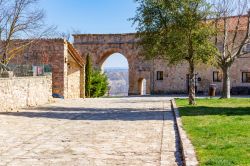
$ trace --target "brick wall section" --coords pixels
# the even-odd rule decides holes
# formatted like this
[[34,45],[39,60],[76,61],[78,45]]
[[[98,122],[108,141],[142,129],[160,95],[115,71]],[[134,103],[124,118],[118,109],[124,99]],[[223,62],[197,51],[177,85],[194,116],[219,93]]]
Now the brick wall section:
[[[82,76],[79,74],[71,77],[69,73],[72,73],[72,71],[68,71],[69,69],[68,65],[71,63],[78,64],[74,70],[78,70],[80,73],[84,71],[83,70],[84,63],[82,59],[79,59],[80,55],[77,56],[77,52],[72,46],[72,45],[63,39],[43,39],[35,41],[23,50],[19,55],[12,59],[10,63],[19,64],[31,64],[33,65],[48,64],[52,66],[52,93],[61,95],[65,98],[77,98],[84,97],[84,93],[81,92],[84,85],[84,80],[80,78]],[[30,40],[17,40],[15,46],[19,45],[23,45],[26,43],[30,42]],[[69,81],[71,85],[69,85],[68,81]],[[72,85],[72,84],[76,83],[76,85]],[[74,89],[67,89],[72,88]],[[74,56],[74,58],[71,57]],[[70,76],[70,78],[67,77]]]
[[[64,73],[65,63],[64,63],[66,56],[64,53],[64,40],[62,39],[51,39],[49,40],[38,40],[34,42],[30,45],[24,49],[24,51],[17,56],[13,59],[12,59],[10,63],[17,64],[29,64],[34,65],[47,64],[52,66],[52,74],[53,72],[52,79],[53,84],[52,87],[52,93],[56,93],[61,95],[64,96]],[[26,43],[30,42],[30,40],[19,40],[15,42],[19,45],[23,45]]]
[[51,95],[52,91],[52,80],[51,76],[44,76],[42,77],[30,77],[14,78],[16,77],[10,78],[1,78],[0,81],[0,104],[1,106],[0,111],[4,111],[5,109],[14,108],[24,107],[29,106],[33,106],[45,104],[50,102],[52,99]]

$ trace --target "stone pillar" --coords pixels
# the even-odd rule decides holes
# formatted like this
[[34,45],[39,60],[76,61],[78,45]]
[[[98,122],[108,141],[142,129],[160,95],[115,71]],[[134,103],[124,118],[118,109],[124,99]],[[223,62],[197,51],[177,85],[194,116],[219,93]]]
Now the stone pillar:
[[132,70],[134,69],[129,68],[129,90],[128,94],[129,96],[134,95],[139,95],[138,84],[138,78],[136,76],[136,71]]
[[54,48],[55,53],[52,58],[52,78],[53,86],[52,91],[53,89],[53,94],[57,94],[61,96],[66,97],[65,94],[65,83],[67,83],[67,80],[64,79],[68,77],[64,77],[67,76],[67,72],[65,76],[65,70],[67,71],[67,65],[65,65],[65,60],[68,60],[66,59],[65,58],[64,51],[65,47],[63,42],[55,45]]
[[147,79],[146,80],[146,94],[149,95],[151,94],[151,79],[149,78]]

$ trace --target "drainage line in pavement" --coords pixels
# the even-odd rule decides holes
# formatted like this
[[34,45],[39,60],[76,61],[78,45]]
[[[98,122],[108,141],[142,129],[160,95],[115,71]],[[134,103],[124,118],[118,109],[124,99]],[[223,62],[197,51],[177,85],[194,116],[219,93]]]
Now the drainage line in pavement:
[[160,158],[159,163],[160,161],[159,165],[161,166],[162,157],[162,153],[163,141],[164,133],[165,119],[165,115],[164,102],[162,102],[162,106],[163,114],[162,121],[163,119],[162,126],[161,137],[160,152]]

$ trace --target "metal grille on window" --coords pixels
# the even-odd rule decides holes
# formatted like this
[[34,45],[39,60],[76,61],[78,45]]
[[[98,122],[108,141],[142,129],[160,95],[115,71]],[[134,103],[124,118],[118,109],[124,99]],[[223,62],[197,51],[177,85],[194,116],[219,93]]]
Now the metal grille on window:
[[213,82],[221,82],[222,81],[222,77],[220,72],[218,71],[214,71],[213,74]]
[[242,72],[242,82],[245,83],[250,83],[250,72]]
[[157,80],[163,80],[163,71],[157,71]]

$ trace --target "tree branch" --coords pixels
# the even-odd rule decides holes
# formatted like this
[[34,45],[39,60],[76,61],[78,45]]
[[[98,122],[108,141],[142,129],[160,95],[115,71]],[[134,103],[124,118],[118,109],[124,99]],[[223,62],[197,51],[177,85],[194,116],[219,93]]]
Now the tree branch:
[[247,21],[247,27],[245,36],[240,45],[238,50],[234,56],[233,57],[234,59],[240,57],[242,52],[242,50],[246,43],[248,43],[250,35],[250,11],[248,12]]

